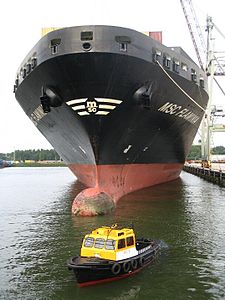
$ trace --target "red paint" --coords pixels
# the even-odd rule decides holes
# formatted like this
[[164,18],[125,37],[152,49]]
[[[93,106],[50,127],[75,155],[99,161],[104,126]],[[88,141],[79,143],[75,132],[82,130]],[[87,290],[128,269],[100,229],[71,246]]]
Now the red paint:
[[159,31],[155,32],[149,32],[149,36],[153,38],[155,40],[161,43],[162,43],[162,31]]
[[88,165],[70,164],[69,167],[78,179],[78,180],[84,184],[88,187],[91,187],[104,192],[112,197],[115,202],[124,195],[139,189],[170,181],[178,178],[183,167],[183,164],[177,164],[138,164],[116,165]]

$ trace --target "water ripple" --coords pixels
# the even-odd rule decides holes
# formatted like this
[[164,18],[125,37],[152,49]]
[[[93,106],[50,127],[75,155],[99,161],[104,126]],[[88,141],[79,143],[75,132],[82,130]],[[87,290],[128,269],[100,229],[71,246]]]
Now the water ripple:
[[[20,169],[12,168],[1,174],[0,187],[1,192],[0,231],[1,244],[0,249],[0,300],[7,300],[53,299],[58,300],[82,299],[89,300],[110,299],[114,300],[143,299],[223,299],[225,287],[225,230],[225,190],[202,180],[189,174],[183,173],[181,179],[170,183],[150,188],[125,196],[118,204],[117,210],[111,215],[92,218],[80,218],[72,216],[70,210],[72,201],[82,186],[75,183],[73,176],[67,168],[26,168]],[[165,246],[160,257],[153,265],[137,275],[124,280],[86,289],[79,289],[75,283],[74,276],[66,269],[66,262],[69,257],[79,252],[82,237],[93,228],[104,225],[109,225],[116,223],[126,226],[132,222],[139,236],[153,237],[162,240]]]

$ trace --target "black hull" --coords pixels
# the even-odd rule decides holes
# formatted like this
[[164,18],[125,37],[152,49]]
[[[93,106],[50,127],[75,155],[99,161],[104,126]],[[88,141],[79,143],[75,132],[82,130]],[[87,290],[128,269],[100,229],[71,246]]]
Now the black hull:
[[[38,129],[42,132],[64,160],[68,163],[122,164],[131,162],[140,163],[184,162],[203,115],[203,111],[188,99],[161,70],[159,66],[133,57],[126,57],[113,54],[90,53],[90,54],[76,54],[48,61],[42,64],[34,75],[27,78],[18,89],[16,94],[20,102],[27,112],[30,118],[35,122],[35,116],[31,114],[40,106],[41,87],[45,85],[56,86],[65,101],[82,98],[98,98],[126,99],[115,110],[105,117],[93,115],[80,117],[72,108],[65,104],[58,108],[53,108],[51,112],[43,117],[37,124]],[[168,102],[176,104],[194,113],[199,118],[194,124],[182,118],[159,111],[160,108]],[[200,97],[199,87],[194,83],[174,74],[174,77],[184,90],[190,91],[190,96],[195,99]],[[133,95],[139,86],[143,85],[146,81],[153,85],[152,98],[147,100],[135,99]],[[66,69],[71,68],[71,74],[69,82],[66,75],[56,76],[60,71],[59,65]],[[97,61],[96,66],[91,68],[86,76],[77,83],[80,74],[84,74],[84,66],[92,65]],[[205,106],[207,97],[206,93],[201,99],[200,104]],[[124,150],[131,144],[133,149],[124,154]],[[119,66],[118,70],[111,72],[114,65]],[[54,73],[54,80],[48,76]],[[69,87],[79,85],[76,89]],[[33,102],[29,101],[32,94]],[[118,145],[112,148],[111,144]],[[105,90],[110,85],[109,91]],[[74,153],[74,147],[76,151],[76,157]]]

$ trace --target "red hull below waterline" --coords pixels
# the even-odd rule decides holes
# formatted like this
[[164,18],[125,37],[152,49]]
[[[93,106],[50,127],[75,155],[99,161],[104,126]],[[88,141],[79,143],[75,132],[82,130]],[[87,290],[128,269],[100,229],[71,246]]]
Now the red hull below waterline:
[[78,180],[88,187],[94,188],[98,188],[98,190],[104,192],[112,197],[115,202],[124,195],[132,192],[136,190],[155,185],[166,182],[171,181],[179,177],[184,164],[138,164],[116,165],[88,165],[70,164],[69,167],[73,173],[74,173]]

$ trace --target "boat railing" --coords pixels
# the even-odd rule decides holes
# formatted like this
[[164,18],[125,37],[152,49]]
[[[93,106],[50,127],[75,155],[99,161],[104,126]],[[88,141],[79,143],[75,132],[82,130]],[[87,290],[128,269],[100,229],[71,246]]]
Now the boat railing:
[[[154,244],[154,241],[149,239],[145,239],[141,238],[143,239],[137,239],[136,242],[136,247],[137,251],[138,251],[145,248],[149,246],[150,249]],[[145,250],[147,250],[146,248]]]

